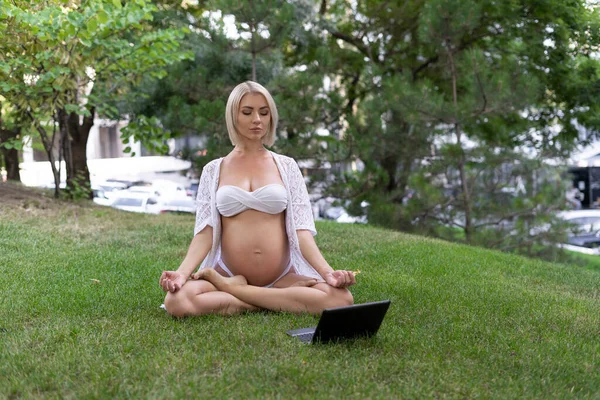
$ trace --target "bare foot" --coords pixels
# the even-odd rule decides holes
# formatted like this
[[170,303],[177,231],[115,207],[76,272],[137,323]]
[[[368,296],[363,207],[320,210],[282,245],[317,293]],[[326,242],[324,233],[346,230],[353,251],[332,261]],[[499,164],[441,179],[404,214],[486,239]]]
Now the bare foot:
[[248,285],[247,281],[245,277],[241,275],[237,275],[232,277],[225,277],[221,275],[212,268],[205,268],[194,274],[194,279],[203,279],[208,281],[214,285],[218,290],[227,292],[229,287],[233,286],[242,285]]

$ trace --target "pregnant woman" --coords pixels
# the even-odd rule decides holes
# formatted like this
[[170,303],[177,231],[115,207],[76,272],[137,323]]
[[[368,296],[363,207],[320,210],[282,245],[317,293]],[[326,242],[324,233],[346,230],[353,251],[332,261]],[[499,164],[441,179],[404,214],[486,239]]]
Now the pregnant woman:
[[194,235],[185,258],[176,271],[163,271],[159,283],[166,294],[165,307],[169,314],[178,317],[215,313],[229,314],[262,309],[299,313],[306,312],[319,314],[323,309],[353,304],[353,298],[347,287],[355,283],[355,276],[351,271],[333,270],[321,254],[313,237],[316,233],[312,212],[305,183],[297,163],[290,158],[265,149],[274,143],[278,119],[278,113],[273,99],[268,91],[258,83],[249,81],[235,87],[229,97],[226,108],[226,123],[233,149],[227,156],[209,162],[203,169],[198,190],[196,223]]

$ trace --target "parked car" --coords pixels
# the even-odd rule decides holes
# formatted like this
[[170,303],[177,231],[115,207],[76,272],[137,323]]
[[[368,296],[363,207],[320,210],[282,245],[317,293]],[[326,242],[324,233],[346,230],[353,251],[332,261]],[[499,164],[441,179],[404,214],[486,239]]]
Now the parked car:
[[576,229],[582,232],[593,232],[600,230],[600,210],[573,210],[569,211],[563,211],[558,214],[559,218],[576,225]]
[[143,186],[150,185],[150,182],[145,181],[136,179],[107,179],[106,182],[108,184],[122,185],[126,188],[128,188],[132,186]]
[[162,201],[159,205],[159,214],[170,213],[195,213],[196,209],[196,204],[194,199],[190,197],[183,198],[173,198]]
[[123,192],[133,193],[137,193],[151,195],[156,197],[160,197],[161,193],[156,187],[152,186],[139,186],[135,185],[130,187]]
[[574,225],[573,228],[569,231],[568,244],[578,246],[589,248],[600,247],[600,210],[574,210],[570,211],[565,211],[558,214],[558,217]]
[[114,197],[113,201],[110,205],[111,207],[126,211],[142,213],[158,214],[160,211],[158,198],[151,194],[140,192],[132,192],[128,190],[124,190]]
[[111,195],[110,197],[110,192],[105,192],[103,189],[99,188],[92,188],[93,196],[93,202],[99,205],[108,206],[112,203],[113,199]]
[[175,198],[183,198],[187,197],[186,190],[183,186],[175,182],[170,181],[166,180],[156,180],[151,183],[146,183],[138,185],[132,185],[126,191],[151,194],[158,197]]
[[186,188],[186,192],[187,196],[191,197],[195,199],[196,198],[199,185],[199,182],[193,182]]
[[[316,203],[319,208],[319,214],[326,219],[334,220],[340,223],[362,223],[364,224],[368,222],[366,215],[358,216],[351,216],[347,211],[345,207],[339,206],[334,206],[336,199],[330,197],[325,198]],[[363,201],[360,206],[364,209],[369,205],[367,202]]]
[[129,187],[125,184],[121,182],[104,181],[99,183],[95,184],[92,185],[92,189],[96,188],[97,189],[103,190],[105,193],[118,191],[123,190],[128,188]]

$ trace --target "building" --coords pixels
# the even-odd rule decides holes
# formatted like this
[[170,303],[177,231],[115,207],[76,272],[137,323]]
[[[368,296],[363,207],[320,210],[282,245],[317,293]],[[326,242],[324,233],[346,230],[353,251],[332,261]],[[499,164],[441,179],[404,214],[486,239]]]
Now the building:
[[[188,180],[182,172],[187,171],[191,166],[190,162],[172,157],[152,156],[147,154],[139,142],[135,142],[131,137],[128,143],[123,144],[121,138],[121,129],[127,125],[127,121],[113,121],[101,119],[96,119],[89,136],[86,150],[91,183],[108,179],[152,180],[158,178],[174,180],[186,184]],[[46,152],[39,149],[41,145],[27,140],[22,153],[23,161],[20,166],[21,170],[21,181],[27,186],[54,187],[54,180]],[[66,169],[64,161],[60,167],[62,183],[66,180]],[[58,157],[58,138],[54,143],[56,157]],[[123,152],[127,146],[131,147],[133,155]]]

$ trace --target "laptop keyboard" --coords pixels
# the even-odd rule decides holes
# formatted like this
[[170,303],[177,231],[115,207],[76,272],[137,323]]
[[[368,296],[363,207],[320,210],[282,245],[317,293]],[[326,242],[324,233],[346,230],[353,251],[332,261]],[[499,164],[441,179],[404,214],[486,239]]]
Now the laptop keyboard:
[[314,332],[308,332],[310,333],[305,333],[297,335],[296,337],[299,338],[300,341],[305,342],[309,342],[311,341],[314,334]]

